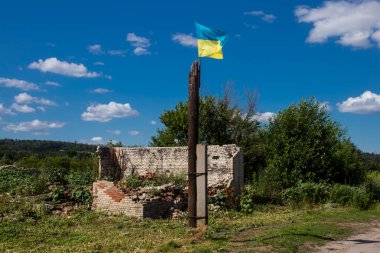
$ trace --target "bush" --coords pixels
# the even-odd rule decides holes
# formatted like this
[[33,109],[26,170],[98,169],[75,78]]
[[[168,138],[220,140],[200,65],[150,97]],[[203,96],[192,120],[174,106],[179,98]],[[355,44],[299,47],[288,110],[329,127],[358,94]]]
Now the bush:
[[78,187],[73,190],[72,189],[71,195],[72,199],[77,203],[88,205],[91,205],[92,201],[92,195],[90,191],[85,187]]
[[83,186],[90,185],[95,180],[95,176],[93,172],[92,174],[92,171],[76,171],[72,172],[66,176],[66,179],[69,185],[74,187],[79,186]]
[[241,195],[240,200],[240,208],[243,213],[248,214],[252,213],[254,211],[255,201],[255,197],[257,194],[257,192],[253,185],[246,185]]
[[329,185],[321,183],[311,183],[299,183],[295,186],[282,191],[281,195],[284,202],[295,206],[302,205],[322,204],[327,202],[329,198]]
[[209,202],[211,204],[213,204],[222,208],[223,209],[228,210],[235,209],[235,210],[239,209],[239,199],[234,189],[226,188],[219,190],[214,196],[210,197]]
[[269,122],[266,133],[267,149],[267,166],[265,170],[267,177],[266,183],[273,185],[274,189],[282,190],[296,185],[299,180],[306,182],[323,182],[332,183],[336,182],[357,184],[362,182],[363,178],[363,172],[359,170],[360,160],[359,152],[353,144],[346,138],[344,130],[340,127],[338,123],[332,120],[324,105],[312,98],[307,100],[303,99],[299,104],[291,105],[286,109],[277,114],[275,118]]
[[67,183],[66,178],[66,177],[68,173],[68,169],[67,169],[63,167],[49,167],[44,170],[47,180],[51,183],[67,184],[65,183]]
[[66,200],[66,190],[64,186],[60,185],[52,185],[51,190],[49,194],[49,197],[53,203],[60,203]]
[[43,177],[41,177],[40,172],[35,169],[23,169],[5,168],[0,170],[0,192],[7,192],[13,195],[17,195],[15,194],[26,196],[33,195],[37,195],[43,193],[45,189],[45,182]]
[[354,192],[352,200],[352,206],[358,209],[363,210],[368,210],[371,206],[373,203],[373,199],[372,199],[370,194],[368,193],[364,187],[355,187],[356,189]]
[[342,206],[350,206],[352,203],[352,199],[355,191],[355,187],[352,187],[348,185],[344,185],[336,184],[332,187],[330,194],[330,202],[338,204]]

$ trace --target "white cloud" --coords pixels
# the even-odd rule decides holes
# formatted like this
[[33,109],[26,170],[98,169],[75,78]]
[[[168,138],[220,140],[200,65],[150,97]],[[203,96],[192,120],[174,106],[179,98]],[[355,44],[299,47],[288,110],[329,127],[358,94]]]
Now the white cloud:
[[91,91],[94,93],[103,94],[111,92],[111,90],[103,88],[97,88]]
[[259,17],[264,21],[268,23],[273,23],[275,21],[276,17],[276,16],[272,14],[268,14],[260,10],[255,10],[253,11],[249,11],[242,13],[245,15],[255,16]]
[[191,34],[175,33],[177,34],[172,35],[172,39],[173,41],[178,43],[183,46],[190,47],[197,47],[197,39]]
[[40,132],[44,132],[50,129],[62,128],[65,124],[61,122],[55,122],[41,121],[37,119],[34,120],[25,122],[22,122],[18,124],[9,124],[3,128],[5,129],[3,130],[9,131],[16,132],[14,133],[21,132],[34,132],[38,133]]
[[257,113],[251,118],[260,122],[270,122],[268,121],[276,116],[276,113],[270,112],[266,112],[262,113]]
[[149,55],[150,53],[146,48],[138,47],[133,50],[134,54],[138,56],[145,55]]
[[156,125],[158,123],[154,120],[152,120],[148,123],[151,125]]
[[330,112],[332,111],[332,107],[331,107],[329,102],[327,101],[322,101],[324,102],[320,102],[320,106],[321,108],[325,108],[326,111]]
[[127,133],[132,136],[137,136],[141,134],[139,131],[135,130],[132,130]]
[[46,81],[45,84],[51,86],[61,87],[62,85],[60,83],[51,81]]
[[0,114],[4,114],[13,115],[15,114],[8,108],[4,107],[4,105],[0,103]]
[[337,38],[337,43],[347,46],[350,46],[360,48],[366,48],[371,47],[375,42],[380,48],[380,1],[370,0],[365,1],[326,1],[321,7],[315,8],[311,8],[307,6],[298,6],[295,11],[295,15],[298,17],[298,21],[302,23],[312,23],[313,27],[306,41],[310,43],[324,43],[330,38]]
[[27,105],[22,105],[15,103],[13,103],[11,107],[13,109],[19,112],[24,113],[31,113],[35,112],[35,109],[34,108]]
[[99,136],[95,137],[92,137],[90,140],[91,143],[96,144],[103,144],[104,142],[103,138]]
[[108,54],[114,56],[120,56],[124,57],[126,55],[127,51],[125,50],[108,50]]
[[1,84],[6,87],[11,88],[15,88],[26,91],[31,90],[38,90],[39,88],[36,84],[22,80],[5,78],[0,77],[0,84]]
[[340,112],[346,112],[359,114],[363,114],[380,113],[380,95],[373,93],[370,91],[366,91],[358,97],[350,97],[346,100],[340,103],[337,103],[337,106]]
[[56,105],[56,103],[55,102],[48,99],[35,97],[32,96],[27,93],[24,92],[19,94],[14,97],[15,101],[20,104],[21,103],[25,104],[30,103],[34,103],[43,105],[52,106]]
[[115,135],[120,135],[122,132],[119,130],[108,130],[107,132],[112,134]]
[[127,38],[126,40],[131,43],[132,46],[137,47],[141,47],[146,48],[151,46],[150,41],[148,38],[138,36],[134,33],[129,33],[127,34]]
[[106,64],[104,62],[98,61],[96,62],[94,62],[93,65],[98,66],[103,66]]
[[92,54],[96,55],[100,55],[104,54],[104,52],[101,45],[99,44],[95,44],[93,45],[89,45],[87,48],[88,51]]
[[84,121],[92,121],[107,122],[113,119],[114,118],[125,118],[138,115],[138,112],[131,107],[129,103],[122,104],[111,101],[109,104],[104,104],[90,105],[87,109],[81,116]]
[[130,42],[130,43],[134,48],[133,53],[138,56],[145,55],[149,55],[150,53],[148,49],[150,48],[151,44],[149,39],[147,38],[138,36],[134,33],[128,33],[127,36],[126,41]]
[[40,59],[36,62],[31,63],[28,67],[31,69],[36,69],[41,71],[42,72],[48,72],[62,75],[67,76],[80,78],[81,77],[95,78],[100,76],[100,74],[95,72],[89,72],[85,66],[83,64],[71,63],[65,61],[61,61],[54,57],[53,58],[49,58],[45,60]]

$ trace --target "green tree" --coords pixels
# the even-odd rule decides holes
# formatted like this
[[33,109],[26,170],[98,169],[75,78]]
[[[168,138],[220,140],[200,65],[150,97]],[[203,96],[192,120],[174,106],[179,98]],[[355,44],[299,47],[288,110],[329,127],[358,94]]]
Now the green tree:
[[[298,181],[308,182],[345,182],[358,183],[361,179],[363,174],[360,169],[360,155],[358,151],[345,135],[345,133],[337,123],[330,118],[330,115],[324,106],[313,98],[307,100],[303,99],[299,104],[292,105],[286,109],[282,111],[268,124],[266,134],[268,160],[265,174],[268,181],[275,189],[280,190],[295,185]],[[352,181],[353,177],[357,177],[355,182]]]
[[[217,97],[207,96],[200,99],[199,128],[199,143],[205,142],[210,145],[236,144],[243,148],[245,165],[245,176],[250,179],[253,172],[258,170],[263,166],[264,160],[264,150],[259,129],[259,123],[252,119],[255,107],[255,97],[247,96],[248,104],[246,112],[238,108],[238,104],[232,104],[231,99],[227,92],[223,98]],[[150,146],[183,146],[187,145],[188,137],[188,103],[181,102],[176,105],[175,109],[166,111],[160,116],[160,121],[166,126],[162,129],[158,129],[157,135],[151,138]]]

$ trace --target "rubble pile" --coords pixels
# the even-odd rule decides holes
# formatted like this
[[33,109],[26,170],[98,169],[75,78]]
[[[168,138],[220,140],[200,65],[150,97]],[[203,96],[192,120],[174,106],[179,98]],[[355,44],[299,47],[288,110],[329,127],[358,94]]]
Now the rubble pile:
[[132,187],[124,182],[126,181],[119,181],[116,186],[121,190],[134,201],[139,202],[146,202],[154,200],[164,201],[171,204],[170,213],[170,218],[178,218],[182,216],[187,208],[187,187],[180,186],[173,183],[167,183],[160,185],[156,185],[166,180],[162,180],[161,176],[154,173],[148,173],[144,175],[138,176],[142,182],[142,186],[138,187]]

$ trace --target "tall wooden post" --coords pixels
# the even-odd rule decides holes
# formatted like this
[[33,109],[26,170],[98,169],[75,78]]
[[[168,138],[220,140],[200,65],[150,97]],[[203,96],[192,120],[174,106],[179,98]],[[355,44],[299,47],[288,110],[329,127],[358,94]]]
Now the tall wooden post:
[[195,228],[197,224],[197,188],[196,183],[197,179],[196,168],[196,148],[198,141],[198,134],[199,112],[199,99],[200,77],[200,65],[199,61],[194,61],[191,67],[189,75],[189,102],[188,100],[189,107],[188,124],[189,122],[188,133],[188,221],[189,227]]

